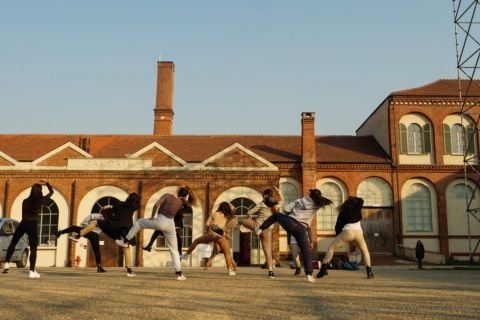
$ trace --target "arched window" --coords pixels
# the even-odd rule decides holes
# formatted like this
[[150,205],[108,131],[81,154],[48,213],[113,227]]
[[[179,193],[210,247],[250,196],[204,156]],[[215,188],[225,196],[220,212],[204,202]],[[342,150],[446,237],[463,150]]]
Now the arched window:
[[[454,185],[452,189],[451,193],[456,200],[460,200],[471,199],[472,197],[473,191],[472,187],[468,186],[467,185],[465,189],[465,184],[463,183],[459,183],[455,185]],[[475,199],[475,196],[472,198]]]
[[320,191],[321,191],[323,196],[331,200],[333,204],[320,209],[320,214],[317,215],[317,230],[329,231],[334,230],[338,214],[337,208],[343,201],[342,191],[340,187],[336,183],[330,182],[326,182],[319,187]]
[[384,180],[380,178],[376,177],[371,177],[362,181],[359,185],[357,191],[357,196],[363,198],[364,202],[364,206],[381,207],[392,207],[392,192],[390,187],[388,183]]
[[58,229],[58,224],[59,210],[57,205],[52,199],[48,199],[46,203],[41,207],[40,216],[40,220],[38,225],[39,243],[40,246],[56,246],[56,233]]
[[117,198],[109,196],[105,197],[103,197],[96,201],[92,208],[90,212],[92,214],[96,214],[100,213],[101,208],[108,205],[113,205],[115,202],[120,201]]
[[294,184],[287,182],[283,182],[279,184],[280,190],[280,192],[282,196],[282,207],[283,207],[299,198],[298,190],[296,186]]
[[408,153],[411,154],[421,154],[423,151],[422,132],[421,128],[418,124],[414,123],[413,123],[408,126],[408,132],[407,130],[408,136],[407,142],[408,148]]
[[407,223],[407,231],[411,232],[415,232],[422,231],[428,232],[432,231],[432,215],[431,196],[430,191],[427,187],[423,185],[418,183],[413,183],[408,189],[408,194],[405,201],[406,205]]
[[241,197],[235,199],[230,202],[234,208],[234,211],[233,209],[235,215],[246,215],[250,209],[254,207],[255,206],[255,202],[247,198]]
[[[192,241],[193,217],[193,212],[191,206],[183,206],[177,214],[183,216],[183,227],[180,233],[180,240],[182,244],[182,248],[187,248],[191,245]],[[156,240],[156,248],[166,248],[166,241],[164,235],[159,235]],[[177,216],[174,218],[175,220],[181,217]],[[177,225],[177,221],[175,224]]]

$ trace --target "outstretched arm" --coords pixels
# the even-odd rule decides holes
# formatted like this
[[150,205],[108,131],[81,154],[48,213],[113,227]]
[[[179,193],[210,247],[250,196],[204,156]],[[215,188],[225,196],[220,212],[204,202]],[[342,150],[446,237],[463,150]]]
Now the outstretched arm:
[[49,192],[48,194],[44,196],[44,199],[48,199],[49,198],[53,195],[54,191],[52,187],[49,183],[48,181],[40,180],[40,182],[41,182],[48,188]]

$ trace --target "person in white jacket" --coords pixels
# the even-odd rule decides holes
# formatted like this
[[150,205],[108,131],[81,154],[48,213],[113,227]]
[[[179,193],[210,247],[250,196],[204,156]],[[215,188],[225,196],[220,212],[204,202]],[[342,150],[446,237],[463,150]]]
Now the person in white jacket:
[[301,254],[304,264],[304,269],[308,282],[315,282],[315,278],[313,278],[312,255],[313,255],[307,231],[310,228],[312,219],[316,214],[319,209],[332,203],[329,199],[323,197],[320,190],[316,189],[309,189],[309,196],[296,200],[285,206],[284,210],[289,213],[288,215],[277,213],[271,215],[256,231],[257,235],[274,223],[278,222],[285,230],[295,237],[300,248]]

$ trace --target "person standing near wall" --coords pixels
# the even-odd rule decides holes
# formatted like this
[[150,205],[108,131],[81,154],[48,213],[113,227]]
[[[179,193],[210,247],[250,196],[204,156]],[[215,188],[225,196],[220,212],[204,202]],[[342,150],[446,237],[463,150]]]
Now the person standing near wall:
[[418,265],[418,269],[423,269],[423,263],[425,251],[423,243],[419,240],[418,240],[416,244],[415,253],[415,257],[416,255]]
[[[22,236],[27,233],[29,241],[30,251],[30,255],[29,259],[30,265],[29,278],[40,278],[40,274],[35,270],[38,244],[38,223],[42,206],[50,199],[54,192],[50,184],[46,181],[40,179],[40,183],[36,183],[31,187],[30,196],[22,201],[22,219],[15,231],[7,251],[2,273],[7,273],[9,270],[9,263],[15,249],[16,245]],[[42,189],[42,185],[45,185],[49,191],[47,195],[43,196]]]

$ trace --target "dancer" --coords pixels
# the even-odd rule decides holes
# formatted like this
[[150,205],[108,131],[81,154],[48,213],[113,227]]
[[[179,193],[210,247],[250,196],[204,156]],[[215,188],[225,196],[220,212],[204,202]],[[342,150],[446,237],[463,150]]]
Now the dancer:
[[[91,244],[93,249],[97,267],[97,272],[102,273],[107,272],[103,268],[101,264],[101,257],[100,246],[99,241],[102,231],[98,226],[90,232],[83,236],[88,239]],[[81,226],[74,225],[62,230],[57,230],[56,237],[59,238],[63,234],[68,233],[72,233],[80,234],[81,230],[95,220],[104,220],[103,214],[99,213],[92,213],[85,218],[81,223]]]
[[335,227],[335,230],[337,235],[328,248],[317,277],[320,278],[326,275],[327,267],[331,260],[334,254],[334,251],[347,243],[354,241],[361,250],[366,268],[367,278],[369,279],[374,278],[371,267],[370,255],[364,238],[360,222],[362,215],[361,211],[364,202],[362,198],[350,196],[339,208],[339,213]]
[[[125,236],[129,230],[133,225],[132,219],[134,214],[138,209],[140,205],[140,199],[137,193],[130,193],[125,201],[113,200],[111,205],[103,207],[100,213],[104,214],[104,220],[93,220],[87,227],[83,228],[73,240],[78,240],[79,236],[84,236],[98,227],[108,236],[113,239],[119,239]],[[132,269],[132,261],[130,249],[126,247],[123,251],[127,276],[131,277],[136,275]],[[131,237],[131,242],[133,246],[135,243],[135,238]]]
[[[182,238],[181,238],[183,227],[184,227],[183,222],[183,217],[184,213],[191,212],[191,207],[187,205],[184,205],[175,216],[174,219],[175,228],[177,240],[177,244],[179,255],[183,254],[182,253]],[[143,246],[143,250],[150,252],[155,241],[159,236],[164,236],[162,232],[158,230],[155,230],[150,239],[149,243],[144,247]]]
[[[262,194],[263,196],[263,200],[247,212],[247,218],[238,217],[238,223],[253,231],[257,228],[269,217],[275,212],[275,213],[280,211],[279,204],[281,197],[278,188],[274,187],[273,188],[264,190]],[[275,278],[273,267],[271,243],[271,228],[265,228],[259,235],[268,270],[268,276],[271,278]]]
[[323,197],[319,189],[309,189],[309,196],[296,200],[284,207],[285,212],[291,212],[287,215],[280,213],[273,214],[257,229],[254,231],[259,235],[265,229],[277,222],[288,232],[295,237],[300,248],[306,276],[308,282],[316,282],[312,275],[313,274],[312,261],[312,250],[308,236],[307,229],[309,229],[313,218],[319,209],[332,203],[329,199]]
[[[22,236],[27,233],[29,241],[30,251],[30,255],[29,260],[30,264],[29,269],[29,278],[40,278],[40,274],[35,270],[38,244],[38,223],[40,216],[42,205],[46,204],[47,200],[53,195],[54,191],[50,184],[46,181],[40,179],[40,183],[35,183],[31,188],[30,194],[22,203],[22,219],[15,231],[7,251],[2,273],[7,273],[9,270],[9,263],[15,249],[16,245]],[[43,196],[42,189],[42,185],[45,185],[48,189],[47,195]]]
[[151,218],[138,219],[124,238],[116,241],[119,246],[126,248],[125,250],[129,251],[129,244],[132,244],[132,240],[139,231],[145,228],[159,230],[164,234],[166,240],[166,244],[170,251],[177,280],[186,280],[186,277],[182,274],[181,267],[180,256],[177,247],[177,239],[175,229],[174,218],[182,206],[187,203],[190,205],[196,204],[196,199],[190,188],[186,186],[182,186],[178,188],[176,195],[168,193],[164,194],[155,204],[153,208]]
[[214,242],[214,246],[219,245],[224,254],[228,270],[228,274],[231,276],[235,276],[236,274],[234,270],[235,264],[232,257],[228,240],[226,237],[227,227],[230,229],[236,225],[236,221],[231,220],[235,219],[231,205],[227,202],[221,202],[217,210],[210,215],[206,222],[207,233],[203,235],[193,241],[184,255],[182,255],[182,259],[186,260],[199,243],[207,243]]

